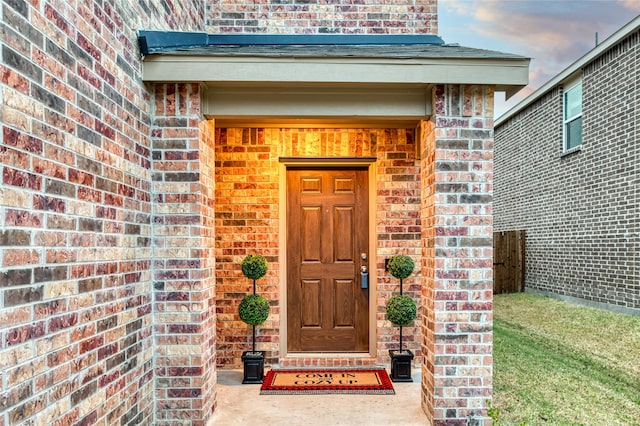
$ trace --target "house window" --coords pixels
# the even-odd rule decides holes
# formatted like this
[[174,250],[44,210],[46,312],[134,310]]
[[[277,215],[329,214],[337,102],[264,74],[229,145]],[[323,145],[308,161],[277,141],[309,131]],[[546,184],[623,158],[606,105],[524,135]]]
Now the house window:
[[568,88],[564,93],[564,150],[567,151],[581,146],[582,142],[582,83],[580,82]]

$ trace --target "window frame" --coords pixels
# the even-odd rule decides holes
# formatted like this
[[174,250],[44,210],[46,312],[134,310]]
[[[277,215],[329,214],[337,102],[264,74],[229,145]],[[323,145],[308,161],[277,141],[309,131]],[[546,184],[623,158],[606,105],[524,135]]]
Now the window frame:
[[[582,79],[580,75],[570,80],[563,82],[562,107],[563,126],[562,130],[563,134],[562,140],[563,140],[563,153],[572,152],[581,148],[583,143],[582,132],[583,101],[582,84]],[[580,87],[580,112],[567,118],[567,98],[570,93],[579,87]],[[580,144],[569,148],[568,129],[569,125],[578,119],[581,119]]]

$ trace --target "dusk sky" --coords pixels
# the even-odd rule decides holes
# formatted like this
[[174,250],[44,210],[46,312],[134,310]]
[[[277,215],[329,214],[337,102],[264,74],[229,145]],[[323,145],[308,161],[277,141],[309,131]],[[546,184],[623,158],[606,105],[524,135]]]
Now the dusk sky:
[[595,46],[596,34],[601,42],[640,14],[640,0],[439,0],[439,34],[446,43],[457,43],[464,46],[481,48],[517,54],[531,58],[529,86],[505,103],[504,93],[497,94],[495,117],[499,116],[536,89],[577,60]]

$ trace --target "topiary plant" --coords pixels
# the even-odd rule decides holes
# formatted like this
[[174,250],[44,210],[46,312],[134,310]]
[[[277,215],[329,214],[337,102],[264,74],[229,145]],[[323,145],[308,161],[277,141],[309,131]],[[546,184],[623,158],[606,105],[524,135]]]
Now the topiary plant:
[[245,351],[242,356],[245,377],[242,383],[262,383],[264,371],[264,352],[256,352],[256,326],[265,322],[269,315],[270,311],[270,305],[266,298],[260,295],[256,294],[256,280],[266,275],[268,264],[264,256],[257,254],[252,254],[246,256],[243,260],[241,266],[242,273],[248,278],[253,280],[253,293],[244,297],[241,301],[238,307],[238,312],[241,320],[247,324],[252,326],[252,351]]
[[252,294],[244,297],[240,303],[238,309],[239,315],[242,321],[249,325],[255,326],[263,323],[268,317],[270,310],[269,302],[261,295]]
[[391,275],[401,280],[410,276],[413,271],[415,266],[412,258],[407,255],[399,254],[391,257],[388,263],[388,270]]
[[268,266],[266,259],[262,255],[258,254],[250,254],[245,257],[242,262],[241,268],[244,275],[248,278],[254,280],[261,278],[266,274]]
[[402,327],[412,322],[415,318],[417,314],[417,307],[415,302],[408,296],[403,295],[402,280],[410,276],[414,269],[415,265],[413,259],[407,255],[400,254],[392,256],[388,263],[387,267],[390,274],[396,278],[400,279],[400,294],[391,297],[388,301],[386,307],[387,319],[400,328],[399,337],[400,352],[402,352]]
[[388,320],[393,324],[400,327],[405,326],[412,322],[416,318],[417,312],[417,307],[415,302],[411,297],[404,295],[393,295],[388,301],[386,305],[386,315]]

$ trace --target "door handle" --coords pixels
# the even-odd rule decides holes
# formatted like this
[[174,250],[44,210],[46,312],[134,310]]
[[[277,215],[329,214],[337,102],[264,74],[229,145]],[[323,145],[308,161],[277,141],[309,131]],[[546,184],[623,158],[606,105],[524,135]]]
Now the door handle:
[[364,289],[368,289],[369,285],[369,274],[367,266],[362,265],[360,269],[360,276],[361,288]]

